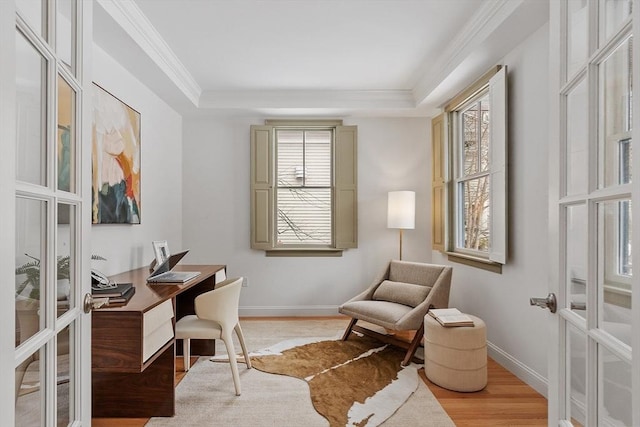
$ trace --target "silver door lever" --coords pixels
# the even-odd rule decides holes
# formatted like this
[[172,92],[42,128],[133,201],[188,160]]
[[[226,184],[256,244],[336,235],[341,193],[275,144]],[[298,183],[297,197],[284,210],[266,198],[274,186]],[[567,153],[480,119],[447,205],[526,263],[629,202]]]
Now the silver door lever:
[[550,313],[555,313],[557,308],[556,297],[554,293],[549,293],[546,298],[530,298],[530,305],[539,307],[543,308],[547,308],[552,312]]

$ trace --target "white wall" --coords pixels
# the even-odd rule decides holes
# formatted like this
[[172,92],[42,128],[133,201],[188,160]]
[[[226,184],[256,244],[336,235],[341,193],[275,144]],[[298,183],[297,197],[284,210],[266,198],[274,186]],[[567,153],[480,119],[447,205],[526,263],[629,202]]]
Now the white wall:
[[314,315],[337,314],[336,307],[367,286],[389,259],[398,257],[398,231],[386,229],[387,192],[394,190],[416,190],[416,229],[404,232],[403,259],[430,262],[430,229],[428,220],[430,153],[427,142],[429,131],[427,119],[405,118],[351,118],[343,120],[346,125],[358,125],[358,217],[359,248],[345,251],[342,257],[266,257],[264,251],[250,250],[249,243],[250,224],[249,217],[249,128],[251,124],[263,124],[264,117],[189,118],[184,121],[183,182],[183,240],[185,248],[191,249],[186,262],[227,264],[228,276],[247,276],[248,285],[241,294],[241,315]]
[[547,166],[548,116],[548,25],[545,25],[505,57],[502,63],[508,66],[509,90],[509,246],[509,257],[501,275],[450,262],[441,253],[433,251],[433,262],[452,264],[454,268],[450,303],[463,311],[477,315],[486,322],[491,356],[540,391],[545,393],[544,379],[547,375],[547,330],[550,312],[529,305],[529,297],[546,297],[548,290],[548,237],[547,204],[548,170]]
[[94,82],[130,106],[141,114],[141,225],[107,224],[93,225],[91,231],[92,253],[105,257],[108,261],[93,261],[92,266],[107,274],[113,274],[149,264],[154,257],[151,242],[155,240],[167,240],[170,249],[175,251],[182,246],[182,117],[159,98],[117,62],[96,45],[93,52],[93,70]]

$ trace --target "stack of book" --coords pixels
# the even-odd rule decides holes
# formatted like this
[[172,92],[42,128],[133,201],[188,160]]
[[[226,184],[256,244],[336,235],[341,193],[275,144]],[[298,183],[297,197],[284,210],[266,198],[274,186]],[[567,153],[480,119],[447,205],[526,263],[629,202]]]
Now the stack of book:
[[444,309],[431,309],[428,313],[439,322],[442,326],[447,327],[470,326],[475,326],[472,318],[465,314],[460,312],[457,308],[448,308]]
[[135,292],[135,288],[132,283],[119,283],[103,287],[92,287],[92,296],[99,298],[108,298],[108,305],[113,305],[126,304],[131,298]]

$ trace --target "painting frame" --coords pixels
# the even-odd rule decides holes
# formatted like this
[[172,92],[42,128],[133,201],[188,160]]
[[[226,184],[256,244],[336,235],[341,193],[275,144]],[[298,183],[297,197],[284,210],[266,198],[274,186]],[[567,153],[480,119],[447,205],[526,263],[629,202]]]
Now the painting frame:
[[93,82],[92,162],[92,224],[141,224],[141,114],[98,84]]

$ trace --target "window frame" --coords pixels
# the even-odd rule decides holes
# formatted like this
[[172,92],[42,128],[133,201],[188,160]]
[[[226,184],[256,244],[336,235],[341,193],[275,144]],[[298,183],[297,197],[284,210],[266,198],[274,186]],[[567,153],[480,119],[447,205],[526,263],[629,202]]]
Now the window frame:
[[[487,168],[482,170],[480,139],[475,140],[478,144],[478,171],[466,175],[464,169],[465,156],[464,143],[463,114],[474,105],[480,105],[484,99],[488,100],[489,94],[489,82],[477,91],[474,95],[458,106],[454,107],[450,113],[453,124],[452,130],[453,160],[453,191],[454,195],[453,212],[454,217],[452,234],[453,240],[453,252],[480,258],[489,258],[489,246],[486,251],[470,249],[464,246],[465,236],[464,217],[465,213],[464,192],[463,187],[465,183],[485,178],[490,181],[491,161],[489,157]],[[477,132],[481,125],[479,122]],[[489,146],[491,150],[491,140]],[[489,204],[491,200],[489,196]]]
[[[344,126],[341,120],[265,120],[265,125],[251,125],[250,191],[251,195],[250,210],[251,225],[250,236],[250,245],[252,249],[264,250],[267,256],[341,256],[343,249],[357,248],[357,126]],[[275,128],[333,128],[332,167],[332,244],[328,246],[279,246],[276,239],[277,211],[276,196],[277,191]]]
[[[433,169],[434,173],[432,183],[433,205],[433,230],[442,232],[433,234],[433,249],[445,253],[450,261],[456,262],[498,273],[502,273],[502,267],[507,261],[507,213],[508,209],[507,190],[507,66],[496,65],[475,82],[453,98],[444,106],[442,115],[432,118]],[[463,248],[456,244],[456,228],[460,226],[458,207],[462,204],[458,196],[456,169],[460,169],[463,160],[459,156],[454,137],[456,123],[454,119],[455,112],[473,101],[482,97],[488,88],[491,115],[490,132],[489,174],[490,178],[490,210],[489,218],[490,236],[489,253],[485,254]]]

